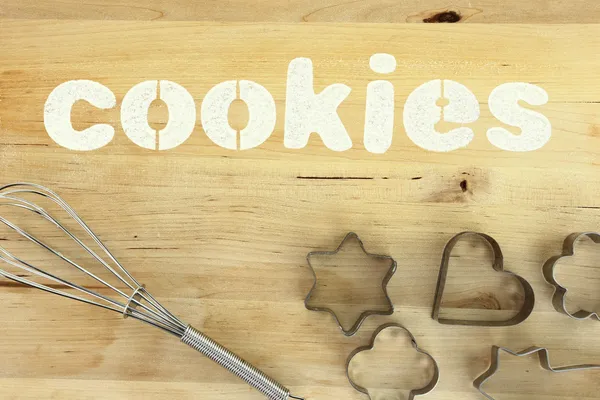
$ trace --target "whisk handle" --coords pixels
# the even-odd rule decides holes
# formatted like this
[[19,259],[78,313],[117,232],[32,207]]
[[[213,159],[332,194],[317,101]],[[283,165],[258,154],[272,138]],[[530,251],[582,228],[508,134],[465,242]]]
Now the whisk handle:
[[289,390],[246,361],[201,332],[190,326],[189,325],[181,339],[182,342],[188,345],[231,372],[267,397],[270,400],[282,400],[295,399],[296,397],[290,395]]

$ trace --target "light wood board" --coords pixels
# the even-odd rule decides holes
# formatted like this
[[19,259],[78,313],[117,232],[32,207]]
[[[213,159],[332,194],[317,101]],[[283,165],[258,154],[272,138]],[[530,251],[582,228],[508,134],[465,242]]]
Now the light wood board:
[[474,23],[521,23],[528,24],[551,23],[596,23],[600,14],[600,6],[597,2],[584,0],[532,0],[528,1],[512,0],[500,1],[490,0],[423,0],[362,0],[358,1],[336,0],[289,0],[284,2],[273,0],[235,0],[226,2],[215,0],[192,1],[188,0],[147,0],[143,2],[128,0],[4,0],[0,6],[0,17],[9,18],[42,19],[142,20],[177,20],[235,22],[330,22],[415,23],[447,11],[454,11],[460,15],[459,22]]
[[[390,320],[404,324],[440,364],[441,379],[437,388],[423,399],[482,399],[470,383],[487,368],[491,344],[520,350],[533,345],[549,347],[553,364],[600,363],[599,321],[572,321],[551,308],[552,288],[543,281],[540,270],[544,260],[559,252],[563,238],[573,231],[600,229],[599,170],[600,140],[600,27],[595,25],[491,25],[259,24],[176,22],[35,20],[47,12],[31,4],[4,2],[3,12],[10,17],[34,19],[0,19],[0,166],[3,182],[32,181],[54,187],[72,204],[121,261],[171,310],[240,354],[307,399],[366,399],[348,384],[343,366],[352,349],[367,344],[376,327]],[[0,398],[19,399],[167,399],[261,399],[260,395],[169,336],[114,315],[20,288],[0,286]],[[278,118],[274,134],[261,146],[245,151],[226,150],[208,140],[199,121],[187,142],[170,151],[143,150],[128,139],[120,126],[119,107],[104,111],[79,102],[72,113],[75,129],[109,122],[117,130],[111,144],[91,152],[76,152],[56,145],[43,128],[43,103],[58,84],[75,79],[93,79],[112,89],[119,105],[131,86],[148,79],[171,79],[191,92],[198,108],[211,86],[230,79],[251,79],[265,86],[275,98]],[[497,239],[504,250],[506,268],[528,279],[537,295],[535,311],[523,325],[509,328],[444,327],[430,318],[441,252],[446,241],[462,230],[484,231]],[[305,257],[310,250],[334,250],[348,230],[358,232],[370,252],[393,255],[399,266],[387,289],[397,309],[392,317],[371,317],[354,338],[344,337],[328,314],[306,311],[303,301],[313,282]],[[482,117],[471,125],[476,137],[468,147],[448,153],[428,152],[414,145],[404,133],[401,115],[406,98],[415,87],[430,79],[450,79],[463,83],[478,97]],[[338,112],[355,144],[348,152],[332,152],[314,135],[305,149],[286,149],[282,143],[286,72],[290,60],[310,56],[315,66],[315,91],[338,81],[354,89]],[[487,129],[498,124],[487,108],[487,96],[498,84],[515,81],[537,83],[549,92],[549,103],[536,108],[552,122],[552,139],[541,150],[515,154],[493,147],[484,136]],[[399,69],[386,77],[396,89],[396,121],[392,147],[384,154],[370,154],[362,145],[366,84],[379,76],[368,69],[369,56],[379,51],[395,55]],[[537,361],[529,357],[510,367],[497,399],[600,399],[600,371],[547,376],[544,387],[524,371],[538,371]],[[485,259],[468,266],[452,265],[448,305],[481,307],[481,298],[502,299],[505,295]],[[590,304],[597,305],[598,269],[579,267],[569,280]],[[86,8],[65,6],[46,15],[88,18]],[[230,116],[231,124],[244,126],[244,110],[236,107]],[[151,115],[154,125],[164,127],[166,112],[156,108]],[[396,371],[399,367],[382,361],[381,368]],[[301,12],[280,19],[297,20]],[[593,265],[593,248],[585,264]]]

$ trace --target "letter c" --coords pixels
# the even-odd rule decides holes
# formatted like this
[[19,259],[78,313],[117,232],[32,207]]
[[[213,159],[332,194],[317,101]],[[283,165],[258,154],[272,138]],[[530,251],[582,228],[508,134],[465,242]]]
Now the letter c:
[[73,80],[62,83],[51,92],[46,101],[44,108],[44,125],[47,132],[54,141],[61,146],[71,150],[84,151],[94,150],[102,147],[109,143],[114,137],[114,128],[107,124],[96,124],[81,131],[74,130],[71,120],[71,111],[74,104],[80,100],[85,100],[95,107],[102,109],[108,109],[116,106],[116,98],[112,91],[105,86],[97,82],[89,80]]

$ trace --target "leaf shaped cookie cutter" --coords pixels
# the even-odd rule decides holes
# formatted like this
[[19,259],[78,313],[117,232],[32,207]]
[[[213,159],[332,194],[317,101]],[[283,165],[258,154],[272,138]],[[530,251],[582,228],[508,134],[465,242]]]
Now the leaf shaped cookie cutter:
[[[519,324],[527,319],[533,310],[535,303],[535,295],[532,287],[528,281],[516,274],[504,269],[503,262],[503,255],[500,247],[497,241],[487,234],[477,232],[465,231],[454,236],[446,245],[444,249],[438,279],[434,302],[432,313],[432,318],[442,324],[469,326],[483,326],[494,327],[511,326]],[[524,293],[524,301],[522,306],[518,313],[510,319],[502,321],[453,319],[449,318],[440,318],[439,315],[448,271],[451,252],[460,239],[469,235],[473,235],[482,238],[491,247],[493,254],[493,262],[492,266],[494,270],[514,277],[522,286]]]

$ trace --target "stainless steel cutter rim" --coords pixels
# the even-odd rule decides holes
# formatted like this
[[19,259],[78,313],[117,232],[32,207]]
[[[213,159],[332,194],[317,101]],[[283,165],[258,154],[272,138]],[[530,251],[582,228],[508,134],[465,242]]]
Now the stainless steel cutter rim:
[[546,370],[555,373],[583,370],[596,369],[600,369],[600,365],[594,364],[585,364],[556,367],[552,367],[550,361],[548,349],[543,347],[531,347],[519,352],[514,351],[505,347],[496,346],[492,346],[490,366],[485,372],[474,380],[473,385],[483,396],[490,400],[495,400],[492,396],[486,393],[483,389],[483,385],[498,371],[500,364],[499,356],[501,351],[505,352],[513,356],[522,357],[537,353],[538,355],[541,367]]
[[[335,250],[331,251],[314,251],[308,253],[306,259],[314,278],[314,283],[304,301],[306,308],[311,311],[326,312],[333,316],[338,326],[345,336],[349,337],[355,335],[367,318],[373,315],[392,315],[394,311],[394,306],[388,294],[387,289],[388,283],[397,270],[397,262],[390,256],[370,253],[366,250],[362,241],[358,235],[354,232],[348,232],[344,238]],[[316,272],[313,267],[310,260],[311,256],[328,256],[337,254],[343,247],[346,242],[354,237],[358,242],[363,252],[367,256],[391,261],[391,265],[382,282],[382,289],[389,306],[386,310],[368,310],[361,313],[357,320],[349,330],[345,330],[337,315],[332,309],[327,307],[311,306],[309,302],[317,285],[317,277]]]
[[[442,324],[469,326],[479,326],[498,327],[518,325],[526,320],[533,311],[535,303],[535,295],[532,287],[527,280],[512,272],[504,269],[503,262],[504,258],[500,246],[497,241],[487,234],[470,231],[465,231],[456,235],[449,240],[444,249],[436,289],[434,303],[432,311],[432,318]],[[522,307],[516,315],[507,320],[502,321],[453,319],[451,318],[439,318],[439,314],[446,281],[451,253],[456,244],[464,237],[469,235],[473,235],[482,238],[487,245],[492,249],[493,255],[493,260],[492,267],[495,271],[512,276],[521,284],[524,292],[524,301]]]
[[395,323],[388,323],[377,328],[372,337],[369,345],[363,346],[356,349],[349,355],[346,364],[346,375],[352,387],[356,390],[367,395],[371,400],[371,397],[367,389],[357,384],[351,379],[349,370],[352,359],[360,352],[372,350],[374,347],[375,341],[379,334],[386,329],[391,328],[399,328],[406,332],[409,336],[413,348],[418,352],[428,357],[432,363],[434,368],[434,372],[432,378],[428,384],[421,388],[411,390],[407,400],[413,400],[415,396],[424,395],[432,391],[437,386],[440,376],[439,367],[433,356],[419,347],[413,334],[406,328],[402,325]]
[[546,261],[542,269],[545,280],[554,287],[554,292],[552,298],[552,303],[555,310],[571,318],[579,320],[584,320],[592,317],[600,321],[600,316],[598,312],[581,309],[572,313],[567,309],[566,302],[566,296],[569,290],[559,283],[555,276],[555,269],[556,265],[562,258],[574,256],[575,254],[574,247],[576,242],[584,235],[596,243],[600,245],[600,234],[596,232],[576,232],[567,236],[563,243],[562,253],[552,257]]

